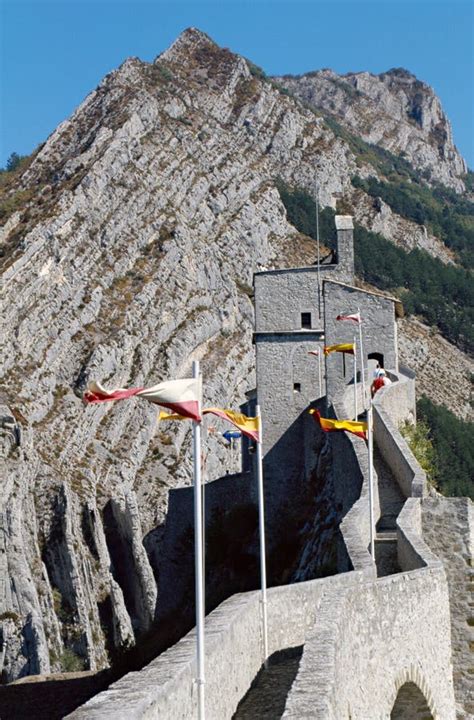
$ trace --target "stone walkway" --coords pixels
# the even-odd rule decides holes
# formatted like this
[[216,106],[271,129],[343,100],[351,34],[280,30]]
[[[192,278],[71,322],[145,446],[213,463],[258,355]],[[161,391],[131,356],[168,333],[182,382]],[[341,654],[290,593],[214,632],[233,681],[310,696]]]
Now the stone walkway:
[[378,478],[378,486],[381,516],[376,526],[375,552],[378,578],[400,572],[397,557],[396,524],[396,519],[401,510],[406,499],[399,487],[390,469],[382,458],[378,449],[374,446],[374,465]]
[[289,691],[298,671],[299,663],[302,655],[303,645],[276,653],[270,657],[268,669],[262,669],[253,682],[251,687],[239,704],[232,720],[279,720],[282,716]]

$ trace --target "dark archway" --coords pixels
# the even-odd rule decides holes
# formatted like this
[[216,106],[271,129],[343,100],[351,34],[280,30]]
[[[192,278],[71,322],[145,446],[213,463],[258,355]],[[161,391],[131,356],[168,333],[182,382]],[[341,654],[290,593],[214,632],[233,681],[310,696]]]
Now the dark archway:
[[414,682],[407,682],[400,688],[390,715],[390,720],[434,720],[434,717],[422,692]]
[[380,367],[384,367],[384,356],[382,353],[372,352],[374,353],[369,353],[367,357],[369,359],[367,360],[372,360],[376,363],[378,363]]

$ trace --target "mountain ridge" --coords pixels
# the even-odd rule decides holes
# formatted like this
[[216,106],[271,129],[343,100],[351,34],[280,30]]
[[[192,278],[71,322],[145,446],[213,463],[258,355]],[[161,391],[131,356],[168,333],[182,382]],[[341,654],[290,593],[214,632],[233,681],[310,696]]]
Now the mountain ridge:
[[[169,489],[190,482],[190,429],[183,423],[174,433],[156,422],[155,410],[130,403],[84,409],[80,399],[88,380],[96,377],[116,386],[149,384],[189,374],[193,358],[201,361],[205,380],[205,402],[233,407],[243,400],[254,383],[252,276],[257,270],[315,263],[316,245],[289,223],[276,180],[313,192],[316,172],[321,205],[334,208],[355,193],[350,178],[374,175],[374,167],[327,124],[325,119],[253,69],[247,60],[222,49],[201,32],[191,28],[150,64],[132,57],[105,78],[68,119],[64,121],[18,174],[3,178],[3,228],[0,232],[3,289],[1,398],[4,417],[13,417],[21,431],[20,448],[9,442],[1,465],[7,479],[1,507],[5,534],[5,578],[15,577],[0,600],[9,616],[4,623],[5,679],[60,670],[72,652],[78,663],[95,671],[109,664],[109,651],[134,643],[152,623],[160,592],[153,565],[167,511]],[[383,231],[405,241],[412,234],[420,245],[427,236],[427,250],[454,262],[445,246],[414,223],[386,211]],[[209,434],[206,471],[209,480],[236,468],[218,435]],[[127,550],[129,581],[118,573],[112,562],[117,545]],[[471,361],[453,347],[450,358],[459,358],[460,387]],[[436,399],[458,407],[448,384],[436,388]],[[22,649],[25,632],[31,640],[27,656]],[[366,204],[373,202],[369,195],[356,191]],[[104,628],[104,607],[111,621]]]

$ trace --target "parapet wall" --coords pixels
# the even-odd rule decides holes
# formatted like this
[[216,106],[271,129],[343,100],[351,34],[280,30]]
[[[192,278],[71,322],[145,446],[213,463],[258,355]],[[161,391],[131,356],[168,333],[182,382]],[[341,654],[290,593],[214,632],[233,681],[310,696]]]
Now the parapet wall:
[[[352,569],[363,571],[365,577],[376,579],[376,568],[369,552],[370,537],[368,456],[365,441],[349,433],[335,433],[331,440],[333,444],[333,473],[336,492],[344,502],[350,499],[349,508],[341,524],[341,531],[350,565],[339,569],[344,570]],[[346,389],[333,404],[334,414],[341,419],[350,417],[350,410],[352,399],[352,389]],[[374,482],[374,506],[376,518],[380,515],[378,496],[377,483]]]
[[452,680],[450,623],[447,587],[442,566],[438,564],[420,571],[400,574],[365,583],[361,588],[347,588],[343,593],[330,593],[324,597],[312,634],[307,638],[297,680],[288,696],[284,719],[310,717],[319,720],[388,720],[400,687],[407,681],[417,684],[425,697],[433,718],[440,720],[454,720],[455,716]]
[[[416,497],[426,486],[426,478],[398,430],[398,423],[414,416],[414,377],[408,373],[391,374],[394,384],[377,393],[374,404],[374,435],[379,449],[409,497],[398,518],[397,539],[399,565],[404,572],[374,581],[370,579],[370,570],[365,571],[366,582],[355,591],[350,587],[336,595],[329,590],[320,605],[317,621],[305,644],[297,680],[288,696],[284,718],[312,717],[320,720],[389,719],[399,688],[406,682],[414,683],[425,697],[427,706],[435,720],[454,720],[455,712],[451,657],[451,631],[448,589],[444,567],[422,539],[421,498]],[[342,523],[341,529],[350,554],[355,562],[367,567],[365,548],[368,541],[368,499],[363,492],[368,482],[366,470],[367,450],[354,437],[351,442],[359,459],[363,479],[361,495]],[[347,389],[333,405],[337,417],[346,417],[351,404],[351,391]]]
[[374,413],[374,433],[379,451],[393,474],[406,497],[421,497],[427,495],[427,486],[426,475],[419,465],[399,430],[400,424],[406,420],[412,421],[416,415],[416,408],[414,390],[414,376],[400,372],[396,373],[391,371],[392,384],[382,389],[375,395],[373,405]]
[[[388,720],[399,689],[406,683],[414,683],[424,695],[428,709],[435,720],[455,720],[451,657],[451,643],[448,592],[443,566],[429,550],[421,538],[420,498],[410,498],[402,511],[399,523],[400,561],[404,572],[384,578],[375,579],[375,567],[368,552],[367,450],[364,443],[352,436],[344,452],[356,455],[360,474],[354,482],[361,484],[361,494],[345,518],[341,528],[354,571],[327,578],[269,589],[268,595],[269,655],[279,650],[305,645],[298,675],[287,699],[285,718],[311,717],[315,720]],[[195,635],[193,631],[139,672],[127,675],[67,717],[75,720],[152,720],[189,720],[197,717],[195,677]],[[229,720],[260,668],[263,662],[260,611],[260,593],[255,591],[231,597],[206,618],[206,717],[210,720]],[[419,471],[408,454],[390,413],[390,406],[402,407],[396,400],[397,391],[407,397],[402,380],[381,393],[377,401],[376,441],[400,466],[399,475],[417,492]],[[344,397],[335,403],[336,414],[345,414]],[[390,429],[394,436],[394,442],[389,441]]]
[[[161,655],[139,672],[129,673],[67,717],[74,720],[103,720],[110,717],[116,720],[190,720],[197,717],[196,688],[194,683],[195,671],[195,634],[194,630],[177,644]],[[263,662],[260,611],[260,591],[232,596],[206,618],[206,719],[211,720],[224,720],[231,718],[240,700],[246,693]],[[269,655],[279,650],[302,645],[309,629],[315,622],[322,597],[331,587],[337,596],[345,587],[362,584],[362,573],[349,574],[270,589],[268,593]]]

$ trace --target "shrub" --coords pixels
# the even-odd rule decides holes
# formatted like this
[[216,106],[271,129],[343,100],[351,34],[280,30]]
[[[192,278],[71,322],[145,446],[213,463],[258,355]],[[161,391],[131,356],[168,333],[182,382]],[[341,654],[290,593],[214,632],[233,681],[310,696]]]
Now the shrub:
[[79,672],[85,670],[85,663],[83,658],[69,648],[65,648],[65,649],[59,658],[59,662],[61,669],[65,672]]
[[435,458],[436,456],[432,441],[429,436],[429,426],[420,420],[416,425],[406,422],[400,429],[403,436],[406,440],[416,459],[426,474],[428,480],[433,486],[435,483]]
[[444,494],[450,496],[467,496],[474,500],[474,423],[463,421],[443,406],[432,403],[425,395],[417,403],[417,412],[425,426],[429,428],[429,434],[435,454],[434,469],[434,479],[439,490]]

